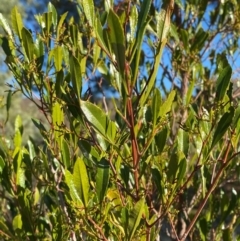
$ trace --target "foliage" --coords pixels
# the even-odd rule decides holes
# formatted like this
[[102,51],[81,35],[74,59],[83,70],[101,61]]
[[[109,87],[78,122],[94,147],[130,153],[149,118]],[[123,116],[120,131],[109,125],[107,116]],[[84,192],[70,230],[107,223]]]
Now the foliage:
[[[29,140],[26,146],[22,143],[23,127],[20,115],[15,119],[15,132],[13,140],[5,136],[0,139],[0,177],[1,185],[0,196],[2,203],[0,225],[0,235],[6,240],[154,240],[169,238],[176,240],[232,240],[239,222],[239,207],[240,197],[237,189],[226,183],[239,181],[239,144],[240,125],[239,120],[240,110],[236,101],[233,97],[232,68],[224,53],[211,52],[212,59],[217,66],[212,77],[202,61],[207,42],[214,38],[210,29],[206,31],[200,26],[208,1],[202,1],[197,17],[190,11],[194,2],[188,1],[183,7],[178,0],[173,10],[174,1],[164,2],[161,11],[155,11],[152,1],[146,0],[137,3],[123,2],[114,5],[110,0],[99,10],[91,0],[83,0],[78,2],[80,22],[76,24],[73,19],[64,24],[67,14],[58,15],[53,5],[48,4],[48,12],[36,16],[41,30],[37,33],[29,31],[24,25],[17,9],[13,9],[11,27],[2,15],[0,22],[6,34],[0,40],[5,53],[7,65],[14,75],[16,83],[11,90],[20,90],[23,95],[34,103],[44,115],[50,127],[45,126],[39,119],[32,120],[44,140],[43,146]],[[159,65],[164,47],[167,42],[172,56],[171,62],[177,78],[181,80],[181,85],[175,85],[174,78],[169,92],[164,86],[162,92],[157,86]],[[84,83],[93,77],[97,79],[102,96],[103,108],[90,101],[91,91],[82,94]],[[221,27],[231,27],[226,16],[214,16],[216,10],[212,10],[211,21]],[[104,78],[120,97],[106,100],[106,90],[101,86]],[[186,13],[189,21],[171,23],[171,12],[177,21],[176,9]],[[146,42],[151,50],[152,60],[146,56]],[[109,109],[107,101],[112,103],[114,109]],[[10,97],[6,104],[7,111],[10,107]],[[197,23],[188,26],[194,18]],[[162,75],[170,74],[167,69]],[[40,101],[35,100],[36,92]],[[238,6],[231,2],[233,8]]]

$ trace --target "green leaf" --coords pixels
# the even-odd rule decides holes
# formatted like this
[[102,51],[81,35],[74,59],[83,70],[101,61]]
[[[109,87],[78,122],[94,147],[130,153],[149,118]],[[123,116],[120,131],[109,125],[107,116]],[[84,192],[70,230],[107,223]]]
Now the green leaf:
[[36,156],[35,148],[34,147],[33,143],[29,140],[27,141],[28,147],[30,160],[33,161]]
[[29,60],[27,61],[32,61],[34,56],[34,45],[31,33],[25,28],[23,26],[22,31],[22,41],[25,54],[25,57]]
[[185,156],[180,162],[178,168],[177,180],[177,184],[178,188],[182,183],[182,179],[183,180],[185,173],[186,175],[187,166],[187,162]]
[[5,166],[5,162],[1,155],[0,156],[0,173],[1,175]]
[[167,138],[168,134],[168,130],[167,127],[164,127],[155,137],[155,142],[157,146],[159,153],[160,154],[163,150],[166,143]]
[[62,107],[58,102],[56,102],[53,104],[52,111],[52,122],[54,134],[55,139],[61,147],[61,138],[62,136],[61,127],[63,123],[64,119]]
[[50,1],[48,4],[48,12],[51,12],[52,14],[52,22],[54,27],[54,31],[56,29],[57,25],[58,18],[56,9],[52,4]]
[[111,56],[110,51],[104,39],[103,32],[103,28],[101,23],[98,17],[96,20],[96,27],[95,25],[96,31],[96,33],[97,37],[96,35],[97,42],[104,51],[109,57]]
[[82,203],[82,201],[77,189],[73,179],[73,175],[67,170],[65,170],[65,180],[70,191],[71,199],[72,197],[73,201],[77,202]]
[[231,106],[228,111],[229,112],[224,113],[224,114],[221,118],[216,128],[213,138],[211,148],[212,149],[218,142],[223,136],[228,129],[232,122],[234,114],[234,108]]
[[76,188],[78,194],[83,202],[85,206],[87,206],[88,200],[88,195],[90,186],[89,183],[87,171],[84,161],[80,158],[78,157],[74,166],[73,174],[73,178],[74,184]]
[[74,47],[77,48],[79,44],[79,36],[78,38],[79,31],[77,26],[75,25],[70,25],[69,27],[71,39]]
[[203,47],[209,35],[209,33],[204,31],[203,28],[199,28],[198,32],[197,33],[194,37],[193,45],[191,47],[191,52],[198,51],[200,51]]
[[15,128],[14,143],[15,147],[21,147],[22,142],[22,138],[23,128],[21,117],[18,115],[15,120]]
[[77,58],[73,56],[71,56],[69,60],[71,76],[73,85],[73,89],[75,90],[75,93],[79,100],[80,100],[81,90],[82,86],[82,82],[81,69],[80,64]]
[[232,73],[232,70],[229,64],[221,71],[221,72],[217,80],[216,87],[216,99],[219,101],[223,100],[223,99],[226,94],[230,81]]
[[45,53],[44,46],[43,42],[39,36],[37,36],[34,46],[34,50],[35,50],[34,52],[37,58],[36,60],[37,62],[37,66],[40,71],[42,67],[44,62],[44,55]]
[[17,7],[15,6],[12,10],[11,12],[12,24],[13,29],[18,36],[21,42],[22,38],[22,34],[23,24],[21,16],[19,12],[18,11]]
[[70,166],[70,159],[71,161],[69,146],[65,139],[62,139],[61,151],[62,157],[62,161],[64,165],[65,168],[69,168]]
[[186,158],[188,157],[189,143],[189,136],[187,132],[180,128],[178,131],[177,139],[178,143],[179,150],[183,153],[184,153],[184,154]]
[[171,111],[172,104],[174,100],[176,93],[175,89],[174,91],[173,89],[169,94],[166,101],[163,104],[160,109],[159,116],[160,117],[164,117],[167,113]]
[[134,5],[133,5],[130,11],[130,16],[129,20],[130,26],[130,41],[131,43],[134,42],[136,34],[138,19],[138,11],[136,6]]
[[10,38],[12,42],[13,41],[14,43],[12,32],[10,27],[7,21],[2,14],[1,12],[0,15],[0,24],[3,28],[4,30]]
[[116,60],[118,64],[119,69],[122,76],[124,75],[125,65],[125,40],[122,26],[118,17],[113,11],[111,8],[108,15],[107,24],[108,22],[108,30],[107,30],[111,45],[111,47],[115,55]]
[[106,139],[111,143],[112,143],[113,145],[116,134],[117,128],[115,123],[109,119],[109,118],[102,110],[102,109],[95,105],[90,102],[86,101],[81,101],[81,109],[83,112],[86,118],[96,130],[97,131]]
[[108,188],[109,178],[109,162],[105,159],[103,158],[99,163],[97,168],[96,183],[96,189],[99,202],[102,203],[103,200],[105,196],[107,188]]
[[59,42],[60,38],[60,37],[62,33],[62,29],[65,18],[66,19],[68,12],[64,13],[63,16],[62,14],[58,23],[57,30],[57,39]]
[[55,67],[57,72],[61,70],[62,68],[63,55],[63,51],[61,46],[58,46],[53,49],[54,63]]
[[152,104],[152,114],[153,130],[157,122],[158,116],[159,118],[159,114],[161,103],[161,95],[159,89],[156,88],[154,91],[153,95]]
[[52,12],[46,12],[48,13],[44,13],[42,16],[42,26],[45,31],[45,35],[46,33],[48,37],[50,33],[50,29],[52,25],[52,19],[53,21],[52,14],[53,16]]
[[137,228],[139,225],[142,218],[142,216],[145,212],[145,207],[144,209],[145,204],[144,199],[140,199],[142,200],[139,200],[130,212],[129,215],[128,235],[128,236],[127,240],[129,241],[133,238]]
[[160,197],[162,197],[163,193],[163,189],[161,183],[161,179],[162,179],[159,169],[157,167],[153,167],[152,170],[152,178],[156,186]]
[[9,118],[9,112],[11,105],[12,93],[11,89],[10,91],[8,91],[7,99],[6,106],[7,115],[5,123],[7,123],[7,122]]
[[78,0],[78,2],[81,6],[82,4],[83,10],[84,8],[84,13],[87,19],[90,26],[91,27],[92,27],[94,26],[94,22],[96,18],[95,17],[95,12],[93,0]]
[[173,183],[175,179],[178,169],[179,159],[179,154],[176,147],[175,147],[173,151],[172,149],[172,152],[169,163],[168,164],[167,177],[169,182]]

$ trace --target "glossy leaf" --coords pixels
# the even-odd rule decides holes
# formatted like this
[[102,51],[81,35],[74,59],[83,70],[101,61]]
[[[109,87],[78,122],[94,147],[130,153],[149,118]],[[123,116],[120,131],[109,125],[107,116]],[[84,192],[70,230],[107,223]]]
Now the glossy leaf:
[[62,137],[61,129],[61,125],[62,125],[64,120],[62,106],[57,102],[55,102],[53,106],[52,113],[52,117],[54,136],[56,141],[61,145],[61,135]]
[[68,12],[65,12],[67,13],[62,14],[58,23],[57,30],[57,36],[58,42],[60,39],[60,35],[62,34],[63,30],[63,24],[67,16]]
[[90,188],[88,176],[87,171],[85,164],[81,158],[78,158],[75,163],[74,165],[73,176],[74,185],[75,185],[77,192],[82,201],[85,206],[87,206],[88,202],[88,198],[89,188]]
[[111,56],[110,51],[107,44],[104,39],[103,28],[101,23],[98,17],[96,20],[96,29],[97,41],[99,45],[105,52],[108,56]]
[[2,156],[0,154],[0,173],[1,175],[5,166],[5,162]]
[[218,101],[221,101],[224,97],[227,91],[230,81],[232,73],[232,69],[231,69],[230,65],[227,65],[220,73],[220,74],[217,80],[216,93],[216,97]]
[[98,164],[97,170],[96,181],[96,189],[99,202],[102,203],[102,202],[104,198],[108,187],[109,181],[109,176],[110,172],[109,168],[109,163],[106,159],[102,159]]
[[82,201],[78,191],[75,184],[73,179],[73,175],[67,170],[65,170],[65,180],[67,184],[69,189],[70,189],[70,193],[71,197],[73,200],[73,201],[77,202],[82,203]]
[[158,116],[159,118],[159,114],[161,103],[161,95],[159,89],[156,88],[154,91],[152,102],[152,116],[153,128],[154,128],[157,122]]
[[162,105],[160,109],[159,115],[160,117],[164,117],[167,113],[171,111],[172,105],[173,102],[176,94],[176,91],[174,90],[170,92],[166,100]]
[[12,25],[13,29],[19,38],[21,42],[22,37],[22,34],[23,24],[21,16],[16,6],[12,9],[11,15],[12,19]]
[[22,41],[24,49],[25,54],[28,60],[28,61],[32,61],[34,56],[34,45],[31,33],[24,27],[23,29],[22,27]]
[[86,118],[93,126],[102,136],[112,143],[114,143],[114,141],[116,134],[117,128],[114,122],[110,120],[108,116],[104,113],[102,109],[101,109],[97,106],[89,102],[85,101],[81,101],[81,109],[83,112]]
[[62,139],[62,143],[61,147],[62,145],[61,151],[62,157],[62,161],[64,165],[65,168],[69,168],[71,163],[71,158],[70,153],[69,146],[65,139]]
[[57,72],[61,70],[62,68],[63,55],[63,51],[61,46],[56,46],[58,47],[54,48],[53,52],[54,60],[54,64]]
[[51,12],[46,12],[48,13],[44,13],[42,16],[42,22],[43,26],[42,24],[44,31],[45,29],[45,33],[48,37],[49,36],[51,25],[52,27],[52,22],[53,18],[52,17],[53,13]]
[[128,235],[127,240],[131,241],[136,231],[138,226],[139,226],[140,222],[145,211],[144,206],[145,206],[145,202],[144,199],[139,200],[130,212],[129,214],[129,218]]
[[80,101],[81,87],[82,89],[82,82],[81,69],[80,64],[77,58],[73,56],[71,56],[69,60],[71,76],[74,90],[76,95]]
[[0,13],[0,26],[2,26],[4,30],[10,38],[13,42],[13,38],[12,31],[7,21],[4,17],[2,13]]
[[138,15],[138,11],[136,6],[134,5],[131,9],[130,13],[130,17],[129,21],[130,25],[130,42],[134,42],[136,34],[137,29]]
[[5,122],[6,124],[9,118],[9,113],[11,105],[12,95],[12,91],[9,91],[7,95],[6,109],[7,113],[7,117]]
[[212,149],[224,135],[230,126],[232,122],[234,115],[234,108],[232,107],[230,107],[228,111],[222,116],[216,128],[213,138],[211,148]]
[[108,16],[107,22],[108,24],[108,28],[107,30],[111,45],[111,47],[115,56],[120,72],[122,75],[122,77],[125,69],[125,40],[122,26],[121,25],[120,21],[117,15],[110,9]]
[[58,17],[56,9],[50,1],[48,4],[48,12],[51,12],[52,14],[52,22],[55,30],[57,26]]
[[90,26],[93,27],[94,25],[95,18],[94,5],[93,0],[81,0],[83,1],[78,0],[78,1],[82,6],[84,10],[84,12]]

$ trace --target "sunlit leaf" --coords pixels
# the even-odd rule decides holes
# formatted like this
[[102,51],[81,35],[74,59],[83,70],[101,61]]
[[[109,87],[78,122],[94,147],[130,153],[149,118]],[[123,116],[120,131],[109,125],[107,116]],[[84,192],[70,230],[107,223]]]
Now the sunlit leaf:
[[78,158],[74,164],[73,177],[74,184],[76,188],[78,194],[85,206],[87,206],[88,202],[88,195],[90,186],[86,167],[82,159],[80,158]]

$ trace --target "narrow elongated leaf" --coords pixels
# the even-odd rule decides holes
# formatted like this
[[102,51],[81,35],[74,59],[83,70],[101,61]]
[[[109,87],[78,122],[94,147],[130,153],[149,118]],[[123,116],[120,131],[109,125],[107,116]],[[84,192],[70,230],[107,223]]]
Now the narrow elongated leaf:
[[62,31],[64,20],[66,19],[68,12],[64,13],[63,16],[62,14],[58,23],[57,30],[57,39],[60,40],[60,36],[64,30],[64,28]]
[[72,79],[73,86],[75,91],[75,93],[79,100],[80,100],[81,89],[82,87],[82,82],[81,69],[80,64],[77,58],[73,56],[71,56],[69,62],[70,66],[70,70]]
[[111,56],[110,51],[104,39],[103,34],[103,28],[101,23],[98,17],[96,20],[96,24],[95,28],[96,28],[97,41],[98,43],[104,51],[109,57]]
[[63,51],[61,46],[56,46],[58,47],[54,48],[53,52],[54,60],[54,64],[57,72],[61,70],[62,68],[63,55]]
[[232,73],[232,68],[228,65],[222,70],[217,80],[217,84],[216,97],[218,101],[221,101],[224,97],[227,91],[230,81]]
[[39,35],[36,39],[34,46],[34,51],[35,49],[34,54],[36,55],[37,59],[36,58],[37,64],[37,66],[40,71],[43,65],[44,59],[44,54],[45,54],[44,50],[44,46],[43,42],[40,38]]
[[35,149],[33,144],[29,139],[27,143],[28,145],[29,153],[29,157],[32,162],[36,156],[36,154]]
[[97,131],[106,139],[112,143],[114,143],[115,135],[116,137],[116,132],[117,128],[114,122],[110,120],[108,116],[97,106],[87,101],[81,101],[81,109],[87,119],[96,130]]
[[183,158],[180,162],[178,167],[177,182],[177,186],[180,186],[182,183],[183,178],[186,172],[187,164],[186,158]]
[[115,55],[116,61],[117,61],[120,72],[123,75],[125,67],[125,40],[122,26],[118,17],[113,11],[111,8],[108,15],[107,24],[108,22],[108,35],[110,40],[111,46],[112,49]]
[[2,172],[5,166],[5,162],[3,158],[2,157],[1,155],[0,158],[0,174],[2,174]]
[[157,167],[153,167],[155,168],[152,168],[152,178],[156,186],[159,193],[159,196],[162,197],[163,192],[163,188],[161,184],[161,180],[162,178],[160,173]]
[[62,149],[61,147],[62,161],[63,163],[65,168],[69,168],[70,164],[70,152],[68,144],[65,140],[66,139],[62,139]]
[[22,31],[22,39],[25,55],[26,58],[27,56],[28,61],[32,61],[33,60],[34,52],[34,45],[31,33],[25,28],[23,26]]
[[159,114],[161,103],[161,97],[159,89],[156,88],[154,91],[152,102],[152,116],[153,128],[155,127],[157,120],[159,116]]
[[177,137],[179,150],[183,153],[184,153],[184,154],[187,159],[189,147],[189,137],[187,132],[180,128],[178,131],[178,135]]
[[81,0],[83,1],[78,0],[78,1],[82,6],[84,10],[84,13],[88,21],[90,26],[93,27],[94,25],[95,17],[95,13],[93,0]]
[[216,128],[213,138],[211,148],[212,149],[218,142],[223,136],[228,129],[232,122],[234,114],[234,109],[232,106],[228,109],[230,110],[224,114],[221,118]]
[[4,30],[10,38],[13,42],[13,37],[11,29],[7,21],[2,14],[1,12],[0,14],[0,26],[2,26]]
[[108,187],[109,179],[109,163],[106,159],[102,159],[99,163],[97,168],[96,183],[96,188],[98,199],[100,203],[102,202],[105,196],[106,191]]
[[52,12],[52,22],[54,27],[54,31],[55,30],[57,26],[57,22],[58,18],[56,9],[50,1],[48,4],[48,12]]
[[82,201],[76,187],[73,179],[73,175],[67,170],[65,170],[65,180],[70,191],[71,199],[72,197],[73,201],[77,202],[82,203]]
[[134,5],[133,5],[130,12],[130,17],[129,21],[130,25],[130,42],[134,42],[136,35],[137,26],[138,18],[138,11],[136,6]]
[[167,99],[163,104],[160,109],[159,115],[160,117],[164,117],[168,112],[170,112],[172,105],[173,102],[176,94],[176,91],[174,90],[172,91],[171,91],[167,98]]
[[15,6],[12,10],[11,15],[12,21],[12,25],[13,29],[18,36],[21,42],[22,36],[22,32],[23,24],[21,16],[19,12],[18,11],[17,7]]
[[80,158],[78,158],[74,166],[73,174],[73,178],[74,184],[79,195],[84,205],[87,206],[88,200],[88,195],[90,186],[86,167],[84,161]]
[[129,241],[132,240],[132,239],[141,220],[143,213],[144,215],[145,209],[144,207],[145,205],[144,199],[140,199],[142,200],[138,201],[131,211],[130,210],[129,217],[128,236],[127,240]]
[[160,154],[163,150],[166,143],[167,138],[168,134],[168,130],[166,127],[162,129],[155,137],[155,142],[157,146],[157,147]]
[[11,106],[12,92],[13,91],[9,91],[7,97],[6,107],[7,115],[5,123],[7,123],[7,122],[9,118],[9,111]]
[[45,13],[42,15],[43,27],[45,31],[45,35],[46,33],[48,37],[50,33],[50,29],[52,25],[52,12],[48,12],[46,13]]
[[64,118],[63,115],[63,111],[61,105],[57,102],[55,102],[53,106],[52,113],[52,119],[54,131],[54,135],[55,139],[58,143],[61,148],[61,141],[62,135],[61,130],[61,126],[63,123]]
[[173,151],[172,152],[169,163],[168,164],[167,177],[169,182],[172,183],[175,179],[178,169],[179,159],[179,154],[176,147],[175,147]]

